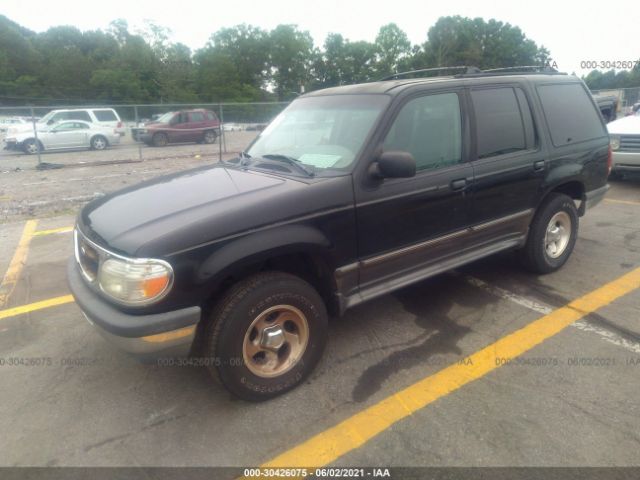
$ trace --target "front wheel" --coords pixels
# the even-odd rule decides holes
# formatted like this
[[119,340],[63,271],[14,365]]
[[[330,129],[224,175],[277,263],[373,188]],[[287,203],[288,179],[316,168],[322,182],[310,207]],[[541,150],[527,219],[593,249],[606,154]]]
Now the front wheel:
[[23,152],[30,155],[38,153],[38,151],[42,151],[44,150],[41,143],[36,141],[35,139],[27,139],[23,144]]
[[167,145],[168,143],[168,138],[166,134],[162,133],[157,133],[153,135],[152,140],[152,144],[156,147],[163,147]]
[[556,271],[565,264],[572,252],[577,238],[579,221],[578,213],[574,201],[566,195],[552,192],[545,200],[539,208],[531,224],[526,245],[520,252],[521,261],[525,267],[535,273],[544,274]]
[[327,328],[327,313],[323,302],[316,290],[300,278],[282,272],[265,272],[246,278],[230,288],[214,309],[207,330],[205,349],[209,370],[229,391],[240,398],[250,401],[262,401],[272,398],[296,387],[311,373],[321,356],[326,342]]

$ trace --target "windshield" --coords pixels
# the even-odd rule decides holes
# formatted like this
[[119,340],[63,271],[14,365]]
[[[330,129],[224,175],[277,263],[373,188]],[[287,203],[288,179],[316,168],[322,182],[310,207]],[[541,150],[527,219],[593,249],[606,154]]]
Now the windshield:
[[54,110],[48,113],[39,120],[38,119],[38,123],[45,123],[49,121],[57,112],[58,111]]
[[273,120],[246,152],[253,157],[260,157],[264,155],[285,155],[313,167],[320,172],[327,169],[345,169],[351,166],[376,120],[390,99],[385,95],[337,95],[300,98],[295,101]]
[[163,123],[169,123],[175,114],[175,112],[167,112],[154,121],[154,122]]

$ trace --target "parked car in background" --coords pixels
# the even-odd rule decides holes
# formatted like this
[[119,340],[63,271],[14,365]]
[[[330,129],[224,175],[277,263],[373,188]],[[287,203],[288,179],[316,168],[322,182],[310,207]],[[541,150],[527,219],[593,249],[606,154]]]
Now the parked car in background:
[[612,175],[619,177],[630,172],[640,172],[640,110],[636,110],[634,114],[606,124],[610,137],[612,153]]
[[[48,113],[37,122],[37,128],[44,126],[50,126],[62,121],[71,120],[78,120],[114,129],[120,137],[125,135],[125,127],[117,112],[111,108],[84,108],[82,109],[63,109],[53,110]],[[15,134],[25,132],[33,129],[32,123],[28,123],[15,126],[8,128],[7,135]]]
[[222,127],[223,131],[228,132],[242,131],[243,129],[242,125],[235,123],[224,123]]
[[170,143],[198,142],[210,144],[215,142],[220,133],[220,123],[215,113],[209,110],[200,109],[169,112],[163,115],[155,121],[146,123],[144,127],[132,129],[133,138],[144,143],[158,147],[166,146]]
[[119,143],[121,137],[118,131],[112,127],[104,126],[80,120],[66,120],[50,126],[40,125],[37,131],[37,141],[33,131],[12,134],[5,139],[8,149],[21,150],[27,154],[34,154],[39,151],[45,151],[67,149],[89,148],[95,150],[103,150],[111,145]]
[[31,122],[27,118],[23,117],[11,117],[5,118],[0,119],[0,134],[6,133],[12,126],[29,124]]
[[605,122],[608,123],[615,120],[617,116],[617,112],[618,108],[619,100],[615,95],[609,95],[595,94],[594,98],[602,116]]

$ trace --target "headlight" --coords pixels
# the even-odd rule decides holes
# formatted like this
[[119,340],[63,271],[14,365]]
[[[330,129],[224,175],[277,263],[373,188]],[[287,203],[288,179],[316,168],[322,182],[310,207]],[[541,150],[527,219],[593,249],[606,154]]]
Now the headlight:
[[107,258],[100,265],[98,275],[98,283],[101,290],[107,295],[124,304],[133,306],[147,304],[158,300],[168,292],[173,279],[173,273],[169,264],[159,260],[129,260],[117,258]]
[[610,141],[611,149],[615,151],[616,149],[617,151],[620,147],[620,136],[618,135],[610,135]]

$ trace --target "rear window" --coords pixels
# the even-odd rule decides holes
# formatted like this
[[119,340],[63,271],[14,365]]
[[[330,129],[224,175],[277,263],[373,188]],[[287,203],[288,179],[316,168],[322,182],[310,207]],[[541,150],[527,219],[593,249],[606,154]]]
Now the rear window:
[[[486,158],[527,149],[527,139],[525,133],[525,123],[521,114],[519,104],[513,87],[472,90],[471,95],[475,113],[478,150],[478,158]],[[528,130],[532,128],[530,118],[529,120]]]
[[215,113],[211,111],[206,111],[206,115],[208,120],[217,120],[217,117]]
[[111,110],[94,110],[93,112],[96,117],[98,121],[102,122],[113,121],[118,121],[117,117],[113,111]]
[[553,144],[557,147],[606,136],[604,128],[601,122],[599,113],[593,105],[583,85],[576,83],[570,84],[555,84],[538,86],[538,91],[545,117],[549,127]]

